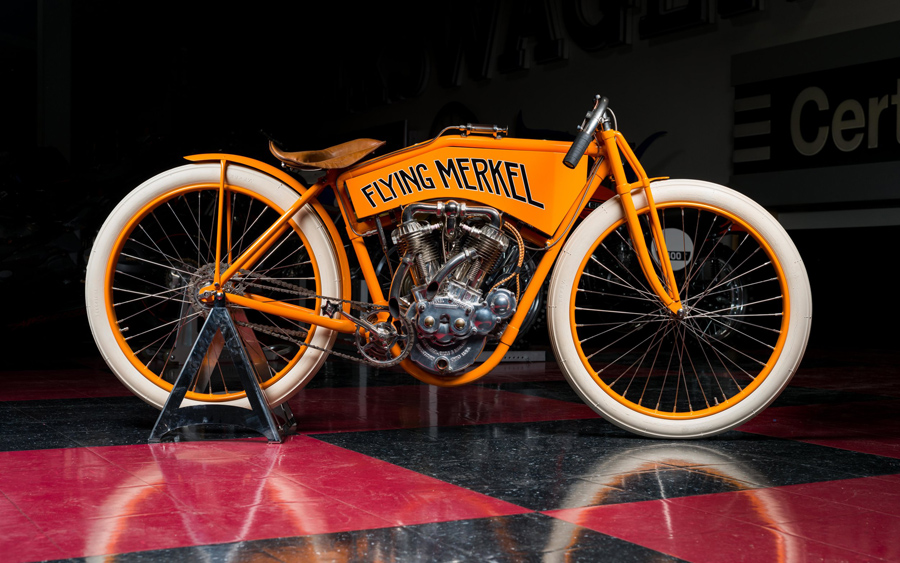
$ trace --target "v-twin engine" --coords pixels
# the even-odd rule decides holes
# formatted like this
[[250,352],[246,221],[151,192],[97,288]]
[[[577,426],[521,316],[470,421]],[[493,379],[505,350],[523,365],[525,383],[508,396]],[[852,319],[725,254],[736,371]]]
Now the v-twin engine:
[[435,374],[451,374],[472,365],[483,350],[489,336],[499,334],[516,309],[517,299],[514,293],[498,285],[497,274],[509,261],[509,256],[522,250],[516,247],[510,248],[510,240],[503,232],[503,223],[499,213],[493,208],[468,206],[464,203],[446,202],[412,204],[404,210],[402,223],[391,235],[400,252],[401,264],[393,277],[390,294],[392,314],[405,316],[416,332],[416,341],[409,358],[426,371]]

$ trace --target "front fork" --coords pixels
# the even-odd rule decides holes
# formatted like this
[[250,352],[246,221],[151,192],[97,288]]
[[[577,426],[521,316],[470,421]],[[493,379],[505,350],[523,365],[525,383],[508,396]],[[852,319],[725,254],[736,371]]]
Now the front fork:
[[[642,270],[653,291],[674,316],[680,317],[684,314],[676,281],[666,245],[660,220],[650,188],[650,181],[645,171],[622,135],[617,131],[611,129],[599,132],[599,136],[609,159],[616,187],[624,212],[628,229]],[[632,195],[637,190],[643,190],[648,204],[648,217],[650,224],[652,237],[657,247],[664,285],[655,269],[634,203]],[[620,153],[624,156],[638,178],[634,183],[628,183]]]

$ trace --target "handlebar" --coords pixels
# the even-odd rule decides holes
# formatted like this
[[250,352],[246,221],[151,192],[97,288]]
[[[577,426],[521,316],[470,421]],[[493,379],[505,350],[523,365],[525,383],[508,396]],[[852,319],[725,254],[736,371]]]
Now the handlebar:
[[564,165],[571,169],[575,167],[583,156],[593,137],[595,132],[606,112],[609,104],[608,98],[597,95],[594,108],[587,114],[573,143],[567,153],[563,161]]

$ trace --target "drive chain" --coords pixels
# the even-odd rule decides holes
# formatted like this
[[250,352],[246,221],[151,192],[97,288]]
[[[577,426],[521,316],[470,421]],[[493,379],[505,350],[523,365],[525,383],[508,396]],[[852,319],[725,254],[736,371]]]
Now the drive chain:
[[[341,358],[376,367],[390,367],[398,364],[404,360],[410,353],[412,346],[405,346],[401,354],[388,360],[374,360],[364,357],[354,356],[309,343],[298,339],[307,337],[309,331],[278,328],[274,326],[243,322],[235,322],[239,326],[243,326],[293,343],[297,345],[319,350]],[[359,310],[367,314],[387,312],[387,307],[365,302],[319,295],[308,289],[281,281],[245,271],[240,271],[244,276],[239,288],[240,294],[249,285],[264,285],[251,281],[247,282],[243,280],[256,279],[264,281],[267,289],[294,294],[298,293],[306,297],[318,299],[325,304],[324,309],[341,306],[348,303],[351,309]],[[407,331],[407,339],[411,334],[411,328],[405,319],[400,319],[401,323]],[[359,326],[356,334],[359,336]]]

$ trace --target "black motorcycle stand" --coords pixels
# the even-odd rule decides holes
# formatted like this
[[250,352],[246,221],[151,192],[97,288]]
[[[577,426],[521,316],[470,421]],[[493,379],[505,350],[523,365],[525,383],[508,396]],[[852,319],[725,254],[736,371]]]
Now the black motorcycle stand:
[[[164,435],[182,428],[194,426],[244,428],[264,435],[270,443],[281,443],[284,436],[296,423],[289,406],[285,402],[279,407],[284,423],[279,426],[263,392],[259,385],[256,372],[223,301],[216,299],[191,351],[176,380],[172,390],[159,416],[148,441],[152,443],[159,443]],[[199,371],[217,332],[221,332],[224,339],[224,352],[231,354],[248,400],[252,408],[250,409],[220,404],[181,406],[190,385]]]

